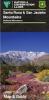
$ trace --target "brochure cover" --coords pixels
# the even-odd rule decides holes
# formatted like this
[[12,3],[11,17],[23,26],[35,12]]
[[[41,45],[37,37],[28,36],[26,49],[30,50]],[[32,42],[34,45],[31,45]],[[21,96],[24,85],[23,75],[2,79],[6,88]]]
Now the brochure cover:
[[34,31],[39,32],[37,31],[41,32],[45,31],[44,32],[46,31],[47,33],[49,30],[49,0],[1,0],[1,31],[5,32],[5,31],[9,32],[7,31],[11,32],[11,31],[15,32],[13,31],[21,32],[19,31],[24,32],[34,32],[32,31],[36,32]]
[[[0,47],[0,92],[1,90],[0,95],[0,100],[49,100],[49,33],[43,32],[26,32],[28,33],[22,32],[3,32],[1,33],[0,34],[0,44],[1,42]],[[7,5],[6,6],[7,8]]]

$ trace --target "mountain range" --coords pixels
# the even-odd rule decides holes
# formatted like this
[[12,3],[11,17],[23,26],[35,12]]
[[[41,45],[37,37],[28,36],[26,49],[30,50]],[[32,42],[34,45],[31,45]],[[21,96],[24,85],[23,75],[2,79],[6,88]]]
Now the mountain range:
[[35,64],[39,65],[48,64],[49,66],[49,53],[43,52],[35,52],[29,51],[31,52],[23,51],[7,51],[9,52],[0,53],[0,63],[5,62],[7,64],[16,66],[20,66],[30,63],[30,65],[34,64],[37,65]]

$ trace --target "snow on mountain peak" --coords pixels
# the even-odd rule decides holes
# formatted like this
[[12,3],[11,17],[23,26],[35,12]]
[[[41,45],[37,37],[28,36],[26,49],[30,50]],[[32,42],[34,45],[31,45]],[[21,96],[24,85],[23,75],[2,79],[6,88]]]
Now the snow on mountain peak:
[[38,58],[43,56],[48,54],[44,52],[35,52],[29,51],[31,52],[23,51],[9,51],[7,52],[1,53],[0,56],[4,62],[5,61],[8,65],[9,62],[9,64],[13,64],[18,65],[16,66],[22,65],[28,62],[33,63],[31,62],[36,60],[34,59],[38,59]]
[[29,51],[31,52],[21,51],[7,51],[9,52],[1,53],[0,55],[8,56],[7,55],[10,57],[13,56],[11,57],[15,57],[19,56],[24,58],[28,58],[33,59],[37,57],[40,57],[47,54],[48,53],[42,52],[35,52]]

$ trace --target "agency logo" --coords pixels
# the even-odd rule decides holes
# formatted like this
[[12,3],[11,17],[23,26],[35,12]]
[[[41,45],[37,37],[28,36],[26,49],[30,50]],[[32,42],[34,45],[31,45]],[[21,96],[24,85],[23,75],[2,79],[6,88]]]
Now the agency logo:
[[46,8],[46,1],[44,0],[39,0],[39,8]]
[[12,8],[12,4],[11,0],[4,0],[3,3],[3,8]]

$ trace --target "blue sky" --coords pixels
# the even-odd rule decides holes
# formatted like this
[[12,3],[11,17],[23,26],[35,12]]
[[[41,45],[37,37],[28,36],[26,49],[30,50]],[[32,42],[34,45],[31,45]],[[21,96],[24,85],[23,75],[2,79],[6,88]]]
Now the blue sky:
[[19,50],[26,51],[24,50],[29,51],[42,51],[49,52],[49,33],[47,32],[25,32],[27,33],[23,32],[2,32],[1,34],[0,32],[1,41],[1,45],[0,52],[5,52],[11,50]]

